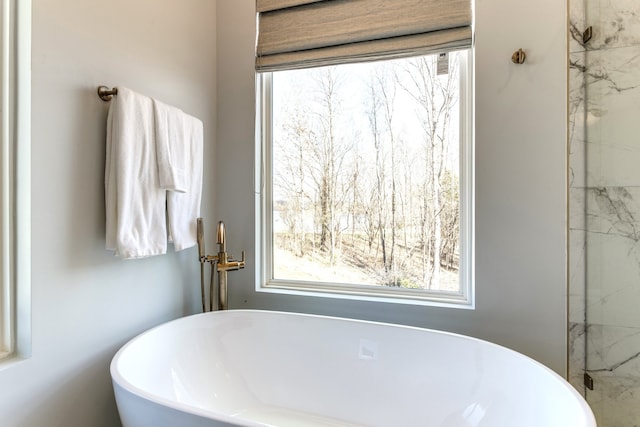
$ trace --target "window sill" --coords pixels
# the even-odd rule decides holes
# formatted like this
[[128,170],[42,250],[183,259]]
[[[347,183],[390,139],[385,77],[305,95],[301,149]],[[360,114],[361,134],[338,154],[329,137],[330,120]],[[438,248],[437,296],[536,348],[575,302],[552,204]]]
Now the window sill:
[[370,285],[350,285],[346,286],[332,285],[325,283],[282,281],[278,280],[269,282],[262,286],[258,285],[255,291],[260,292],[301,296],[353,300],[369,302],[450,308],[472,310],[476,307],[472,297],[466,297],[458,293],[426,293],[422,291],[407,289],[376,287],[374,291]]
[[0,372],[11,368],[22,363],[28,359],[15,353],[10,353],[4,352],[6,353],[0,353]]

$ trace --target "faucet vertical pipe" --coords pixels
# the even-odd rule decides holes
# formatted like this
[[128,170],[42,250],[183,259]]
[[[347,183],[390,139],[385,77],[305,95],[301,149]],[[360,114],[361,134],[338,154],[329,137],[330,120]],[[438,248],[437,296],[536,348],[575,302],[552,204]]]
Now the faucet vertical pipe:
[[219,289],[218,302],[218,310],[227,310],[228,306],[228,300],[227,302],[228,297],[227,280],[227,271],[219,271],[218,276],[219,281],[218,284]]
[[215,276],[216,270],[213,263],[212,262],[210,273],[210,279],[209,300],[209,311],[213,311],[215,306],[215,299],[216,295],[215,288]]
[[[218,310],[226,310],[228,305],[227,300],[228,293],[227,288],[227,273],[226,269],[218,268]],[[219,248],[218,259],[223,265],[227,263],[226,242],[225,227],[223,222],[219,220],[217,231],[217,241]]]

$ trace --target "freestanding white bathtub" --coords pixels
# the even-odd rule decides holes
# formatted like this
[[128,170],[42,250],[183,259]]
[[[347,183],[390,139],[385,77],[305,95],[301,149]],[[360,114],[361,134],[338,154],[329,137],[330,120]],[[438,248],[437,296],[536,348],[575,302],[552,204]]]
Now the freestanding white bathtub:
[[124,427],[275,426],[496,427],[592,427],[596,426],[592,413],[584,400],[567,382],[549,369],[525,356],[497,345],[464,336],[416,328],[335,318],[277,312],[233,310],[195,315],[167,323],[142,334],[125,345],[112,360],[111,371],[117,404]]

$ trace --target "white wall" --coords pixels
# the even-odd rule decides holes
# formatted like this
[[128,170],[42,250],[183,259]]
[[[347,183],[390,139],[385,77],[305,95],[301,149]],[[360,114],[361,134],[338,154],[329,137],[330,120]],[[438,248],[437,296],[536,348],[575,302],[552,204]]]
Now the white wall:
[[[0,371],[0,424],[4,427],[113,427],[119,425],[108,369],[110,360],[120,346],[136,334],[154,325],[199,310],[199,272],[196,249],[144,260],[122,261],[104,250],[104,178],[106,105],[96,95],[97,85],[125,86],[173,104],[202,119],[205,125],[205,155],[210,158],[215,135],[216,63],[216,2],[209,0],[56,0],[33,0],[32,93],[32,358]],[[203,214],[209,218],[213,209],[213,198],[210,192],[204,199]],[[213,175],[208,168],[205,172],[205,188],[211,188]]]
[[[422,326],[468,334],[508,346],[533,357],[562,374],[566,373],[566,90],[566,4],[555,0],[476,0],[476,7],[476,290],[477,299],[475,311],[358,302],[334,299],[285,296],[254,292],[255,273],[253,164],[254,160],[254,94],[253,49],[255,38],[254,0],[218,0],[218,130],[216,148],[216,218],[225,220],[229,235],[228,246],[231,251],[247,250],[248,268],[229,276],[230,305],[234,308],[253,307],[346,316]],[[514,65],[509,58],[519,47],[527,52],[525,65]]]

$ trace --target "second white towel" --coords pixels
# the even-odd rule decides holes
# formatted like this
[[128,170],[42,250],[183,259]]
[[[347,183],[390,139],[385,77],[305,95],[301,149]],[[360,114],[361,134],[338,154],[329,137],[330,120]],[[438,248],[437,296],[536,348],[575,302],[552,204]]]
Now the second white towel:
[[196,226],[196,218],[200,216],[203,167],[203,123],[198,119],[185,113],[179,109],[154,100],[154,105],[156,121],[156,140],[160,186],[167,190],[167,214],[169,229],[169,240],[173,242],[175,251],[182,250],[197,245]]

